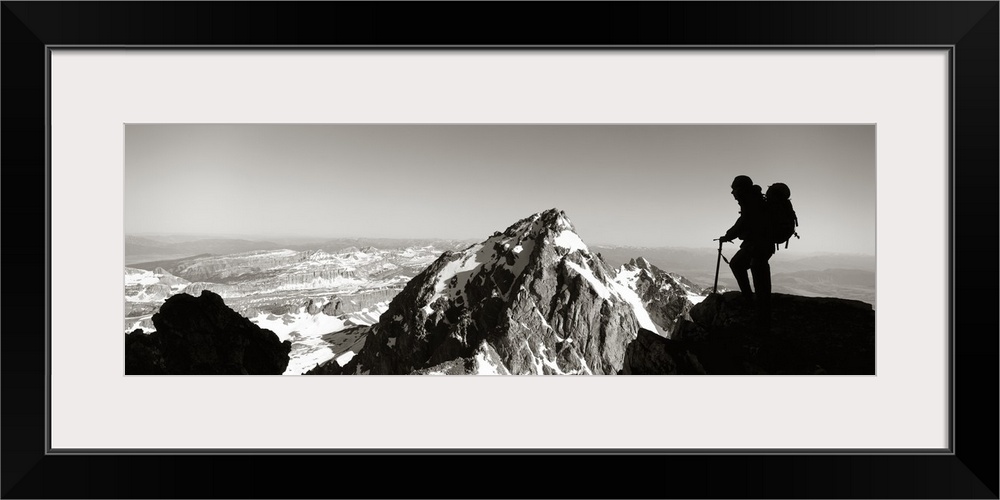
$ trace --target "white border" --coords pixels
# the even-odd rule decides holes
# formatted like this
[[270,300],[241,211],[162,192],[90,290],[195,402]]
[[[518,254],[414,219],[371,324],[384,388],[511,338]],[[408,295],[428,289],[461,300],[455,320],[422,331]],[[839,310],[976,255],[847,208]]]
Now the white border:
[[[765,449],[943,449],[948,445],[947,368],[947,163],[948,61],[946,51],[461,51],[54,51],[52,58],[52,448],[576,448]],[[122,261],[122,123],[245,123],[876,123],[878,132],[878,375],[855,377],[124,377],[121,333]]]

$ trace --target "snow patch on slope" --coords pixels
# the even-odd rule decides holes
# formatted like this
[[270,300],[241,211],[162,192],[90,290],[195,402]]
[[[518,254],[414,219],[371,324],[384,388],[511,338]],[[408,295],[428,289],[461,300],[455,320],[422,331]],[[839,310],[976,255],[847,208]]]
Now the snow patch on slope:
[[566,229],[560,232],[554,239],[554,244],[571,252],[576,251],[580,251],[589,252],[589,249],[579,236],[571,230]]
[[313,315],[301,310],[295,313],[278,316],[268,313],[261,313],[257,316],[249,319],[260,327],[275,332],[282,341],[289,339],[292,332],[296,332],[303,337],[317,337],[329,333],[340,331],[347,326],[342,318],[323,314]]
[[486,251],[485,245],[476,245],[465,251],[459,258],[445,264],[435,277],[435,286],[434,295],[430,298],[428,303],[432,303],[444,295],[447,290],[450,296],[457,295],[456,291],[464,290],[466,284],[471,277],[472,272],[486,262],[484,255]]
[[158,284],[160,281],[159,277],[151,271],[125,267],[125,285],[142,285],[144,286]]
[[627,286],[616,281],[612,281],[612,286],[621,298],[625,300],[632,308],[640,326],[648,330],[655,332],[661,336],[667,337],[667,333],[652,320],[650,315],[643,305],[641,300],[635,291]]
[[587,280],[591,286],[600,297],[606,300],[611,297],[611,292],[606,285],[599,280],[590,269],[581,266],[573,262],[566,260],[566,265]]
[[703,295],[699,295],[691,293],[687,293],[686,296],[688,300],[689,301],[693,304],[697,304],[703,301],[703,300],[707,297]]
[[643,272],[641,269],[627,269],[624,265],[619,271],[615,279],[620,283],[634,290],[637,288],[639,275]]
[[313,368],[318,365],[327,361],[334,357],[334,352],[328,347],[324,346],[320,346],[313,350],[309,350],[298,356],[290,358],[289,363],[283,375],[299,375]]
[[355,352],[349,350],[344,353],[336,358],[336,362],[341,366],[345,366],[356,354]]
[[477,366],[477,375],[500,375],[502,374],[497,367],[484,352],[481,351],[476,353],[475,358]]

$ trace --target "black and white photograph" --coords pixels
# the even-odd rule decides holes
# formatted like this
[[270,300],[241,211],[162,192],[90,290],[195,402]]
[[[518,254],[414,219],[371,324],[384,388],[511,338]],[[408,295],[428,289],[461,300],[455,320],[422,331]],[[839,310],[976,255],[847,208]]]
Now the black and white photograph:
[[130,375],[876,375],[876,124],[166,124],[124,123],[124,374]]

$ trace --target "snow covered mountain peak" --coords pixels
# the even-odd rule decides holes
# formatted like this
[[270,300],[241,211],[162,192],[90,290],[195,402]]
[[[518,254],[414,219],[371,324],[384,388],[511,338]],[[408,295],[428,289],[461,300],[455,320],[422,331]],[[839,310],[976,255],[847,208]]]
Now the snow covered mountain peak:
[[634,289],[616,279],[616,272],[587,247],[564,212],[554,209],[531,215],[461,251],[445,253],[408,283],[373,327],[363,350],[343,368],[344,373],[479,373],[485,371],[516,374],[579,374],[616,373],[621,367],[625,347],[642,327],[665,335],[665,329],[656,325]]
[[509,299],[516,283],[523,282],[522,276],[528,268],[535,268],[544,255],[545,263],[558,262],[570,254],[579,253],[578,264],[587,265],[583,262],[594,259],[587,246],[576,232],[574,226],[562,210],[550,209],[519,220],[502,232],[498,231],[481,243],[472,245],[460,252],[446,252],[430,267],[424,272],[434,280],[433,294],[425,299],[424,309],[429,315],[433,310],[432,304],[443,297],[461,304],[466,300],[468,285],[481,288],[484,284],[494,289],[490,296],[498,296]]
[[552,208],[532,215],[515,223],[508,228],[505,233],[523,232],[529,230],[536,234],[546,231],[558,234],[567,231],[576,234],[576,229],[564,211],[560,210],[556,208]]

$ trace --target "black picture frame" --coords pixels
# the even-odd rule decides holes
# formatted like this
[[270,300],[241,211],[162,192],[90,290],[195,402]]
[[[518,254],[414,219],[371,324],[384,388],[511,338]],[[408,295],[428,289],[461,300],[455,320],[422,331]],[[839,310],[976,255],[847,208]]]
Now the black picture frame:
[[[497,497],[880,498],[998,498],[998,318],[997,256],[998,200],[998,62],[999,2],[785,2],[457,3],[193,2],[3,2],[2,7],[2,143],[5,286],[2,325],[2,497],[7,498],[132,498]],[[494,47],[716,47],[948,47],[952,64],[952,207],[952,445],[949,453],[921,454],[582,454],[372,453],[351,456],[307,455],[174,454],[52,455],[46,449],[46,332],[37,326],[46,314],[47,197],[47,52],[54,45],[69,47],[209,46],[233,48],[269,46],[444,47],[479,49]],[[360,480],[357,469],[384,471],[386,480],[373,484]]]

